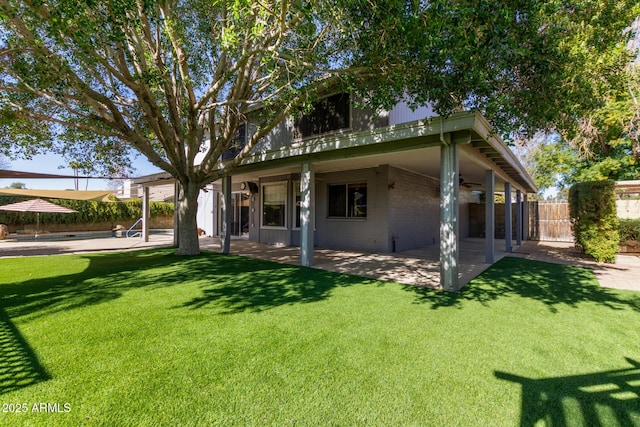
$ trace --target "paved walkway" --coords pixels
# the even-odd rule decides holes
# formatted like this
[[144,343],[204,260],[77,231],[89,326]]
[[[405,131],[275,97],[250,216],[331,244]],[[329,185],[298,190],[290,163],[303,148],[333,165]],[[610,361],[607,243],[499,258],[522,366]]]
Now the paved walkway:
[[640,254],[631,254],[617,255],[615,264],[596,263],[577,250],[573,243],[557,242],[547,242],[527,241],[510,255],[540,261],[580,266],[592,269],[601,286],[610,288],[640,291]]
[[[315,250],[314,267],[378,279],[438,288],[439,278],[438,246],[434,246],[391,254],[377,254],[357,251],[332,250],[319,248]],[[599,264],[587,259],[569,243],[527,241],[510,254],[504,253],[504,241],[496,241],[496,260],[506,256],[514,256],[541,261],[582,266],[592,269],[602,286],[618,289],[640,290],[640,256],[618,255],[616,264]],[[96,252],[97,251],[131,250],[149,247],[164,247],[173,245],[173,236],[169,234],[152,234],[148,243],[139,238],[103,238],[57,241],[26,241],[0,240],[0,257]],[[233,239],[230,252],[243,256],[266,259],[289,264],[299,264],[299,248],[269,246],[242,239]],[[462,239],[460,246],[460,283],[464,285],[490,266],[484,262],[484,239]],[[219,241],[215,238],[201,238],[200,245],[203,250],[219,250]]]

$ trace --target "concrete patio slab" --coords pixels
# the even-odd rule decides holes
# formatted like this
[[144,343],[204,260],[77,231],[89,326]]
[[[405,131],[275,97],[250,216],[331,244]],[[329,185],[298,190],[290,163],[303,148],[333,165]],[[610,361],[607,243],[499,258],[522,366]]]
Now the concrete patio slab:
[[[394,253],[381,254],[356,251],[316,248],[314,252],[314,268],[360,276],[375,279],[440,289],[439,245],[434,245],[429,247]],[[232,239],[230,253],[256,258],[264,259],[289,264],[300,265],[300,249],[296,247],[282,247],[265,245],[243,239]],[[459,284],[463,286],[491,265],[485,263],[485,239],[465,239],[460,242]],[[218,238],[201,239],[201,249],[218,250],[220,246]],[[496,261],[507,255],[504,251],[504,241],[497,240],[495,248]]]
[[[435,288],[439,288],[439,246],[434,246],[389,254],[379,254],[356,251],[315,248],[314,267],[322,269],[376,279]],[[504,240],[498,240],[495,247],[496,261],[505,256],[512,256],[546,262],[569,264],[592,269],[601,285],[610,288],[640,291],[640,257],[636,255],[618,255],[616,264],[599,264],[587,258],[577,250],[572,243],[527,241],[510,253],[504,251]],[[139,238],[100,238],[77,240],[17,241],[10,239],[0,241],[0,257],[8,257],[130,250],[154,247],[171,247],[174,237],[170,234],[152,234],[148,243]],[[261,244],[243,239],[232,239],[230,253],[295,265],[300,265],[300,249],[296,247],[280,247]],[[464,285],[489,267],[484,261],[484,239],[462,239],[460,243],[459,284]],[[199,241],[203,250],[220,251],[220,244],[218,238],[204,238]]]

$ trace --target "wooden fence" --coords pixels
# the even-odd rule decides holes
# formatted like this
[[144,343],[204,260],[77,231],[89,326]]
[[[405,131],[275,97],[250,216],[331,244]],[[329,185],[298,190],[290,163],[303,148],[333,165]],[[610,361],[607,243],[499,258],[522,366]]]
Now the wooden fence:
[[[573,242],[573,238],[568,203],[564,202],[529,202],[529,208],[528,235],[531,240],[568,242]],[[470,237],[484,237],[485,223],[485,208],[484,204],[469,204],[469,233]],[[504,204],[495,204],[495,237],[499,239],[504,239],[505,235],[504,224],[505,224],[504,215],[505,211]],[[512,235],[515,239],[516,233],[516,210],[514,204],[512,208]]]
[[569,242],[573,242],[572,228],[569,213],[569,205],[565,202],[529,202],[529,235],[531,240]]

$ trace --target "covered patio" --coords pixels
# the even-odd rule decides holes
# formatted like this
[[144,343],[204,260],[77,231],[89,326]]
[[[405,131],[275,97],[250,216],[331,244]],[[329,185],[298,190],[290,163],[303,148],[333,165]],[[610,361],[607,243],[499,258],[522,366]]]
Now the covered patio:
[[[476,267],[470,269],[465,265],[467,254],[473,254],[473,263],[483,270],[527,240],[527,194],[538,191],[531,178],[512,152],[495,133],[486,119],[478,113],[464,112],[446,118],[438,117],[352,133],[323,136],[282,147],[263,147],[246,158],[214,186],[220,193],[219,206],[212,209],[220,215],[214,223],[218,224],[219,247],[222,252],[242,254],[242,248],[260,241],[266,244],[272,231],[260,225],[260,190],[251,193],[251,218],[248,223],[251,242],[234,241],[232,246],[232,192],[253,186],[257,189],[264,178],[286,176],[299,187],[299,228],[293,228],[290,221],[285,221],[283,229],[289,234],[284,243],[286,253],[305,266],[320,266],[324,262],[322,246],[341,252],[337,244],[325,245],[320,240],[328,225],[321,231],[319,224],[327,215],[317,211],[316,186],[326,175],[359,170],[370,170],[377,175],[370,181],[378,190],[393,195],[402,210],[403,201],[420,194],[418,190],[409,188],[403,196],[392,178],[378,179],[378,170],[388,165],[402,171],[408,171],[423,181],[438,182],[439,206],[435,212],[422,212],[423,222],[419,228],[438,223],[439,231],[426,251],[437,263],[415,262],[417,273],[402,274],[413,279],[411,283],[425,284],[451,291],[461,290]],[[476,192],[486,194],[486,218],[485,239],[468,239],[460,229],[461,221],[466,221],[466,212],[460,212],[460,194]],[[374,238],[384,245],[370,251],[385,254],[386,264],[364,268],[381,270],[388,269],[398,257],[409,258],[423,250],[396,251],[393,233],[387,230]],[[149,187],[170,181],[170,177],[161,175],[136,180],[143,186],[143,206],[148,206]],[[495,192],[505,193],[505,224],[496,224],[494,199]],[[495,240],[495,228],[505,228],[505,240]],[[218,166],[222,172],[228,167],[224,161]],[[269,253],[269,248],[265,247],[259,251]],[[350,255],[361,252],[346,250]],[[412,247],[425,247],[425,242]],[[335,267],[339,272],[341,267],[338,262]],[[299,242],[294,244],[293,233]],[[283,248],[273,248],[281,253]]]
[[[388,252],[385,256],[389,263],[370,267],[383,271],[399,257],[405,258],[422,253],[437,262],[415,262],[417,273],[406,273],[413,284],[427,282],[434,287],[454,291],[461,289],[477,269],[485,269],[527,239],[527,194],[536,192],[537,188],[524,168],[513,153],[493,131],[488,121],[479,113],[466,112],[455,114],[447,118],[439,117],[353,133],[323,136],[281,148],[268,149],[254,154],[242,161],[239,167],[221,181],[221,247],[223,252],[238,252],[237,246],[232,248],[228,224],[230,212],[232,186],[247,182],[261,182],[262,176],[299,175],[300,195],[300,248],[293,248],[303,266],[320,266],[323,262],[318,223],[316,187],[323,174],[369,169],[376,170],[384,165],[390,165],[400,170],[409,171],[422,179],[438,181],[439,209],[435,212],[423,213],[424,223],[439,221],[439,236],[428,249],[411,250],[395,252],[395,247],[389,243],[389,247],[375,252]],[[486,197],[486,238],[474,241],[461,232],[460,225],[467,218],[460,211],[460,194],[471,191],[485,193]],[[497,192],[505,193],[505,224],[495,224],[495,208],[493,195]],[[378,183],[379,188],[390,193],[396,191],[395,181],[389,178],[389,182]],[[505,240],[498,240],[494,238],[497,225],[505,230]],[[467,259],[473,259],[474,268],[468,269]],[[251,224],[260,233],[259,221]],[[409,193],[405,197],[415,197]],[[332,245],[333,250],[340,249]]]
[[[439,246],[435,245],[429,247],[392,253],[377,253],[319,248],[314,249],[314,268],[371,278],[377,280],[392,281],[405,284],[441,289],[440,274],[440,259]],[[255,242],[240,238],[233,238],[231,243],[233,255],[237,255],[295,265],[300,265],[300,248],[268,245]],[[458,283],[462,287],[492,265],[485,261],[485,239],[470,238],[462,240],[460,247],[458,270]],[[219,251],[220,243],[219,238],[204,238],[200,241],[202,249]],[[494,253],[497,261],[510,254],[505,251],[505,240],[496,240]]]

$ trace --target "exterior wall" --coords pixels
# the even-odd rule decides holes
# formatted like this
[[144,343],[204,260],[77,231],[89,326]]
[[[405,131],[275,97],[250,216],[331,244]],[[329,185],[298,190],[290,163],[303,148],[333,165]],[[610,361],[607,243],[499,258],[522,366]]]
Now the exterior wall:
[[[317,246],[321,247],[386,252],[390,252],[392,248],[388,230],[388,165],[376,168],[321,174],[317,174],[316,199],[316,235],[315,239]],[[328,218],[328,185],[334,184],[365,183],[367,184],[367,219],[353,218]]]
[[389,167],[389,217],[390,237],[395,243],[395,250],[400,251],[433,245],[439,243],[439,220],[440,216],[439,205],[438,182],[434,179],[398,168]]
[[617,200],[616,203],[617,209],[617,213],[619,218],[628,219],[640,219],[640,200],[637,199],[633,200],[624,199],[622,200]]
[[[470,237],[470,205],[473,203],[480,203],[480,192],[473,192],[467,189],[460,188],[459,195],[459,238],[465,238]],[[515,239],[515,233],[513,235]],[[515,218],[514,223],[515,225]]]
[[[433,245],[439,243],[439,185],[438,180],[387,165],[374,168],[316,174],[315,223],[315,243],[318,247],[385,252],[401,251]],[[290,246],[300,246],[300,230],[295,227],[295,197],[299,183],[299,174],[292,174],[260,178],[260,194],[252,194],[251,211],[250,239],[261,243]],[[367,218],[334,218],[328,216],[328,185],[367,183]],[[287,215],[286,228],[262,227],[262,186],[267,183],[287,182]],[[477,196],[469,191],[460,189],[460,216],[459,227],[460,237],[469,237],[469,203],[477,200]]]
[[[395,243],[395,250],[400,251],[418,248],[438,244],[440,231],[440,207],[439,182],[435,179],[390,166],[389,181],[390,188],[389,193],[389,217],[390,237]],[[479,197],[475,193],[460,187],[459,198],[459,221],[458,225],[460,238],[469,237],[469,204],[477,202]]]
[[[471,204],[467,205],[467,212],[466,216],[468,225],[468,237],[479,238],[485,238],[485,204],[474,200]],[[494,237],[497,239],[505,239],[505,203],[495,203],[495,230]],[[516,203],[512,203],[511,214],[512,237],[515,241],[516,231]],[[533,233],[530,233],[530,238],[533,238]]]
[[399,102],[389,113],[389,125],[394,125],[402,123],[405,123],[417,120],[422,120],[437,116],[437,113],[434,112],[431,105],[419,107],[412,111],[406,102]]
[[251,193],[250,196],[249,223],[249,240],[255,241],[259,241],[260,237],[260,191],[257,193]]
[[274,150],[291,145],[291,141],[293,140],[293,118],[288,118],[280,123],[254,146],[253,152],[256,153]]
[[[367,107],[361,108],[354,106],[354,101],[351,102],[350,123],[350,127],[341,131],[337,131],[334,133],[349,132],[356,132],[375,129],[381,127],[385,127],[389,125],[389,118],[387,113],[376,114],[373,110]],[[293,118],[288,118],[275,127],[273,131],[262,138],[252,151],[257,152],[274,150],[298,143],[303,140],[293,138],[293,126],[294,128]],[[333,133],[327,133],[322,135],[330,135]],[[307,138],[312,139],[316,136]]]
[[218,235],[217,217],[218,207],[218,192],[214,186],[208,186],[208,192],[200,191],[198,198],[198,209],[196,218],[197,226],[203,230],[209,236],[213,236]]
[[351,115],[351,128],[353,132],[356,132],[368,130],[372,130],[376,128],[385,127],[389,125],[389,118],[388,113],[380,113],[376,114],[372,109],[367,107],[363,108],[356,108],[352,102]]

